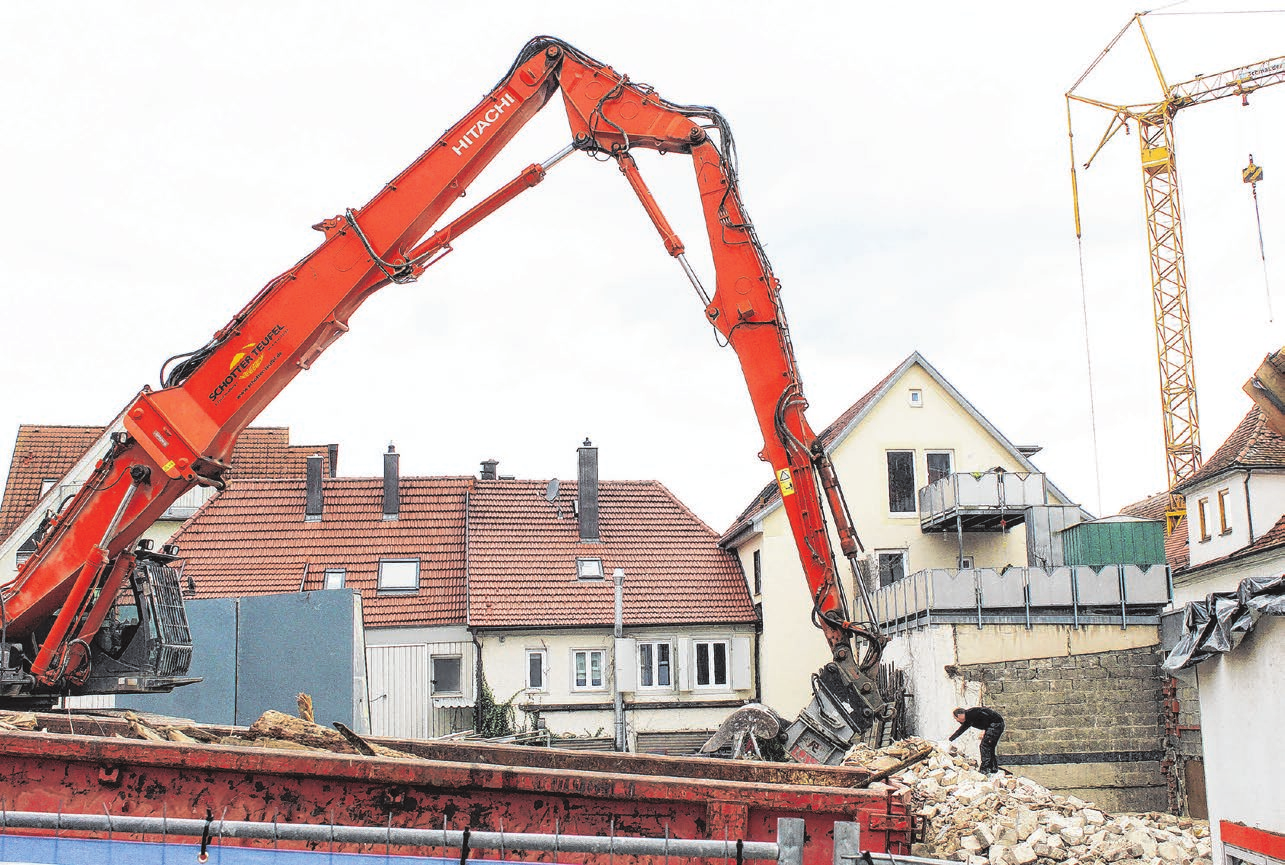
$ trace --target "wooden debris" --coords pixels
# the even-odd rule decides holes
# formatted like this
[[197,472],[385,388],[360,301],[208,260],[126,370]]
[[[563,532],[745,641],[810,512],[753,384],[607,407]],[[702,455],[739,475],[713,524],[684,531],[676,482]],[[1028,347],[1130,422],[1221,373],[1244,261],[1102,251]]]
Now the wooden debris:
[[297,695],[297,703],[299,711],[299,717],[303,720],[311,722],[315,722],[313,703],[312,699],[309,694],[301,693]]

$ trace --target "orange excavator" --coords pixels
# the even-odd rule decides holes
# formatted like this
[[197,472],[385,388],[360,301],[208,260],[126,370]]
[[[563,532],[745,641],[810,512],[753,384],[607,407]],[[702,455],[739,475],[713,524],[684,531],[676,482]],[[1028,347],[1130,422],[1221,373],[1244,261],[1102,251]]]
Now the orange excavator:
[[[163,692],[185,683],[192,648],[171,548],[152,549],[138,539],[168,506],[196,484],[221,489],[238,436],[288,383],[349,329],[349,317],[371,294],[388,284],[413,282],[445,255],[469,228],[543,179],[555,164],[578,151],[616,164],[704,302],[704,317],[737,353],[764,441],[760,455],[774,470],[813,601],[814,619],[832,649],[833,660],[813,679],[821,708],[803,734],[804,750],[815,734],[850,739],[889,715],[871,675],[885,643],[863,593],[864,619],[850,617],[823,511],[829,507],[844,556],[856,567],[861,548],[832,464],[805,418],[806,403],[773,271],[739,194],[732,130],[714,107],[676,105],[555,37],[537,37],[526,44],[507,73],[482,101],[365,205],[313,226],[326,234],[321,246],[270,282],[202,347],[164,363],[159,390],[143,387],[124,411],[125,432],[117,434],[88,481],[44,525],[36,550],[0,594],[0,701],[12,705],[88,693]],[[712,298],[686,260],[684,247],[644,183],[632,154],[638,148],[691,156],[717,276]],[[437,228],[438,221],[523,126],[560,93],[572,132],[570,145],[544,163],[534,164],[457,218]],[[126,585],[133,591],[133,605],[118,602]]]

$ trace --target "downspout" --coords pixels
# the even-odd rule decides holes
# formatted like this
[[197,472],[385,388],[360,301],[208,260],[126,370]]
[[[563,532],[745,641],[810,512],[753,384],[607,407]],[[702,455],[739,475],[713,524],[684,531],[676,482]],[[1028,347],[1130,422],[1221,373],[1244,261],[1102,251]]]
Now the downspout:
[[482,655],[482,645],[471,622],[470,569],[470,524],[469,520],[470,506],[470,489],[464,491],[464,592],[466,629],[470,634],[475,651],[475,672],[472,690],[473,690],[474,727],[476,731],[480,719],[477,714],[480,703],[480,692],[484,674]]
[[[625,573],[623,569],[617,567],[614,571],[614,636],[616,641],[613,650],[613,662],[619,649],[619,641],[623,635],[623,584]],[[616,751],[622,753],[627,751],[626,732],[623,693],[617,680],[614,689],[615,740]]]
[[1244,488],[1246,503],[1247,524],[1249,533],[1248,544],[1254,543],[1255,539],[1252,518],[1252,506],[1250,496],[1249,486],[1252,469],[1247,469],[1244,481]]

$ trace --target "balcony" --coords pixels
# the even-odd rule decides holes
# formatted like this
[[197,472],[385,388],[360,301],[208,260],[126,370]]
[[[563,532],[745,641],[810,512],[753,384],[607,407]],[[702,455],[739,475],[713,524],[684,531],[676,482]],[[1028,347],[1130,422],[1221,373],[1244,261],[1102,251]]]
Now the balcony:
[[1001,532],[1025,522],[1027,508],[1048,504],[1047,487],[1043,473],[989,471],[983,472],[950,474],[919,490],[918,507],[922,533],[955,531],[970,532]]
[[1167,566],[1109,565],[1100,567],[1069,566],[1047,569],[1028,567],[923,570],[875,591],[870,598],[880,626],[894,632],[943,623],[975,623],[979,628],[988,623],[1015,623],[1030,626],[1037,623],[1069,624],[1077,627],[1087,624],[1155,624],[1160,609],[1169,604],[1172,594]]
[[170,506],[159,519],[164,520],[182,521],[189,518],[207,501],[212,497],[216,491],[213,487],[195,486],[186,492]]

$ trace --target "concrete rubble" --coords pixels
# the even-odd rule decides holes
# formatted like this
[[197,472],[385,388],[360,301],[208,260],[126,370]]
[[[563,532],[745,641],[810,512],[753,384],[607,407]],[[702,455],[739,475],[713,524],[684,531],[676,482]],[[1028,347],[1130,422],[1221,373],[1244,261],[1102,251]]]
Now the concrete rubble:
[[890,776],[886,783],[895,789],[909,789],[912,802],[911,811],[925,818],[925,838],[911,850],[912,855],[953,860],[972,865],[1163,865],[1211,865],[1211,844],[1207,822],[1158,813],[1111,815],[1076,797],[1059,795],[1024,777],[1002,773],[989,777],[978,771],[977,763],[966,756],[949,753],[933,742],[911,737],[878,751],[863,744],[852,748],[843,763],[876,772],[894,767],[928,748],[930,755]]

